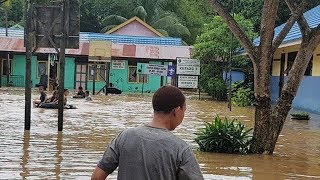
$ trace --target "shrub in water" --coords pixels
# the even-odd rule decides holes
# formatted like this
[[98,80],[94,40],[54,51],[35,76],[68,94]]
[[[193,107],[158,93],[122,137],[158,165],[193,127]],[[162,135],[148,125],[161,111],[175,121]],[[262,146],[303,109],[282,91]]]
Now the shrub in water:
[[244,84],[243,80],[242,82],[239,82],[232,84],[232,103],[237,106],[243,107],[247,106],[251,106],[254,102],[254,95],[253,91],[252,86],[248,85],[249,84]]
[[247,129],[242,123],[235,119],[231,120],[225,118],[224,122],[219,116],[216,116],[214,122],[206,122],[205,127],[201,129],[198,133],[196,133],[197,137],[195,139],[200,148],[200,151],[210,152],[225,153],[237,153],[246,154],[249,148],[251,139],[252,137],[250,133],[253,129]]

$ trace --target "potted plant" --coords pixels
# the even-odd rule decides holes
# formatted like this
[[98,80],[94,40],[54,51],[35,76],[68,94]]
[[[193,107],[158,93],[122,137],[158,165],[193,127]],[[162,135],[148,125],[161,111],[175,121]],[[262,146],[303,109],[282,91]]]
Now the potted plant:
[[298,112],[290,114],[291,115],[291,119],[302,120],[309,120],[310,118],[310,117],[309,113],[305,112]]

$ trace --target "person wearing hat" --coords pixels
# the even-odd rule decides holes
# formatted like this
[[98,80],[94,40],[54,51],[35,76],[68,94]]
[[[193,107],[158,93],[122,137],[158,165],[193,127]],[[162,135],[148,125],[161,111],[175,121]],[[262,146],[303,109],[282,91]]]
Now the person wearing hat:
[[173,86],[163,86],[158,89],[153,96],[152,101],[153,110],[154,110],[153,118],[149,124],[139,127],[127,129],[120,133],[116,138],[112,140],[98,164],[93,172],[91,179],[104,179],[118,167],[118,180],[130,179],[174,180],[179,179],[202,180],[203,178],[200,168],[190,146],[186,142],[174,135],[172,131],[182,123],[186,109],[186,101],[185,97],[179,89]]

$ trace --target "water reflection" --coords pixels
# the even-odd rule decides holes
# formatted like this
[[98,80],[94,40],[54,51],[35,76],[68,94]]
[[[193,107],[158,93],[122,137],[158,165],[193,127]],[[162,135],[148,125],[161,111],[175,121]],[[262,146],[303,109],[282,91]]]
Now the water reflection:
[[22,172],[20,174],[22,178],[23,176],[23,179],[27,179],[25,178],[29,176],[29,171],[27,165],[28,165],[29,157],[29,149],[30,135],[30,131],[25,131],[24,134],[23,143],[22,141],[23,145],[23,150],[22,148],[23,155],[21,159],[22,160],[21,164],[22,168]]
[[[70,103],[77,105],[79,109],[65,111],[64,128],[64,133],[57,133],[57,110],[42,109],[32,108],[31,131],[24,132],[24,113],[23,92],[16,92],[10,93],[0,91],[0,179],[88,179],[108,144],[115,135],[125,129],[142,125],[150,121],[152,116],[151,103],[151,96],[132,95],[108,96],[95,96],[93,102],[86,102],[76,99],[68,99]],[[250,155],[244,156],[236,155],[196,152],[196,156],[206,179],[263,179],[267,177],[271,179],[307,179],[320,178],[320,115],[312,115],[310,121],[296,121],[287,119],[278,141],[274,156],[262,155]],[[239,119],[249,126],[253,127],[253,108],[238,108],[234,107],[231,113],[227,108],[227,104],[222,102],[200,101],[193,99],[188,99],[185,121],[173,132],[185,140],[196,150],[197,146],[194,141],[194,133],[203,125],[204,121],[211,121],[216,115],[234,117]],[[116,179],[116,173],[109,178]],[[34,94],[35,99],[39,95]]]
[[56,156],[55,169],[55,173],[56,179],[60,179],[61,169],[61,164],[63,157],[62,159],[61,153],[63,149],[62,149],[63,132],[58,132],[57,134],[56,147],[56,151],[55,158]]

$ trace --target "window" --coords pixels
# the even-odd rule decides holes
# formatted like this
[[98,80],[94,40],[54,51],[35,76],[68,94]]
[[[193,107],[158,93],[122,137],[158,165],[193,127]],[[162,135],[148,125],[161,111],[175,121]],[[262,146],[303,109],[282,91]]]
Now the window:
[[131,83],[148,83],[148,75],[141,74],[137,74],[136,71],[137,71],[137,67],[135,66],[129,66],[128,69],[129,67],[128,72],[128,82]]
[[[107,80],[107,67],[108,66],[104,65],[97,64],[96,75],[95,81],[103,81]],[[89,81],[93,81],[94,77],[94,69],[95,65],[94,64],[90,64],[89,67],[89,77],[88,75]]]
[[[297,51],[293,52],[288,53],[288,57],[287,68],[285,71],[285,74],[288,75],[288,73],[289,73],[291,69],[295,59],[298,53]],[[312,74],[312,73],[313,57],[311,57],[310,61],[304,75],[307,76],[311,76]]]
[[37,64],[37,77],[39,78],[43,75],[47,75],[47,62],[45,61],[38,61]]
[[[2,59],[2,68],[1,66],[2,70],[2,75],[7,75],[7,59]],[[9,74],[11,74],[12,70],[12,60],[10,60],[9,69]]]

